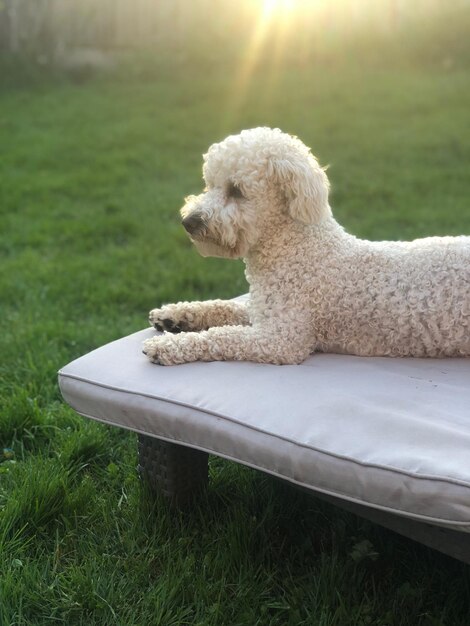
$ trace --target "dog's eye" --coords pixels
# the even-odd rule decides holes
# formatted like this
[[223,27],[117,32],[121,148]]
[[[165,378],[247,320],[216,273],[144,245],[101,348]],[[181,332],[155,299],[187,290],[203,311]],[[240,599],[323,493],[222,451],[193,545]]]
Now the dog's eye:
[[227,190],[227,194],[229,198],[240,199],[245,197],[239,187],[235,184],[233,183],[229,183]]

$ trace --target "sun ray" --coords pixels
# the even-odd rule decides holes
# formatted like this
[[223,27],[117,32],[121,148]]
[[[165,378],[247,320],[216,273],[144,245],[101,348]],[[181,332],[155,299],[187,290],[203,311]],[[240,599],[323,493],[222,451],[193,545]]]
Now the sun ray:
[[238,112],[243,104],[255,70],[260,60],[260,55],[268,33],[270,29],[272,17],[272,0],[265,0],[261,11],[258,18],[255,23],[251,37],[238,71],[233,83],[233,88],[230,94],[229,101],[226,112],[227,116],[226,122],[230,124],[233,118]]
[[382,27],[386,24],[387,7],[393,6],[394,0],[241,0],[251,16],[251,30],[249,34],[225,104],[224,113],[221,120],[222,130],[233,129],[252,89],[255,76],[261,75],[259,69],[261,62],[266,69],[263,79],[263,97],[269,98],[277,87],[283,65],[295,55],[295,61],[301,63],[311,57],[319,58],[322,52],[334,46],[340,35],[348,36],[352,29],[364,27],[371,15],[380,15],[380,23]]
[[281,64],[285,55],[288,44],[292,40],[296,21],[308,17],[312,12],[312,7],[323,4],[324,0],[263,0],[256,3],[252,0],[254,12],[252,33],[237,72],[234,78],[226,107],[223,122],[224,130],[232,126],[245,102],[257,68],[263,57],[269,62],[267,70],[267,89],[271,90],[275,87]]

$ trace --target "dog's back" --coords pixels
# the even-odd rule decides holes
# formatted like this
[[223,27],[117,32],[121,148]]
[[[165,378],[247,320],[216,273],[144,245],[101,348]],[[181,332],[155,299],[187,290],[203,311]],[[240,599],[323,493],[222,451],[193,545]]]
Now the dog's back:
[[[324,327],[321,333],[321,349],[364,355],[415,356],[470,356],[470,237],[433,237],[407,242],[372,242],[359,240],[346,234],[348,259],[341,260],[343,271],[339,275],[340,284],[336,283],[325,293]],[[327,266],[335,262],[335,258],[325,261]],[[345,250],[340,248],[338,254]]]

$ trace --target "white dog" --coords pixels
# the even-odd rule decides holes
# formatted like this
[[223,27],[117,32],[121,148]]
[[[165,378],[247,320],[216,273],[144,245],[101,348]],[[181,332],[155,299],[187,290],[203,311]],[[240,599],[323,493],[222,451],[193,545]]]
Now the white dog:
[[166,365],[195,361],[240,360],[279,364],[298,364],[315,351],[371,356],[408,356],[425,357],[470,356],[470,236],[434,237],[408,242],[372,242],[359,239],[345,232],[332,216],[328,200],[329,183],[325,172],[302,141],[277,129],[255,128],[211,146],[204,158],[205,192],[198,196],[189,196],[181,212],[183,225],[202,256],[244,257],[251,298],[247,305],[231,301],[180,302],[150,311],[149,321],[159,331],[168,331],[145,341],[144,351],[152,362]]

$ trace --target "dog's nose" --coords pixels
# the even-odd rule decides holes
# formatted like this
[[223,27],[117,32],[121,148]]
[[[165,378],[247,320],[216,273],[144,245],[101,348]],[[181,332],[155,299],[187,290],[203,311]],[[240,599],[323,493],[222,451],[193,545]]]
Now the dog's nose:
[[186,231],[190,234],[192,234],[199,230],[204,226],[204,222],[201,214],[197,213],[191,213],[182,220],[182,224]]

